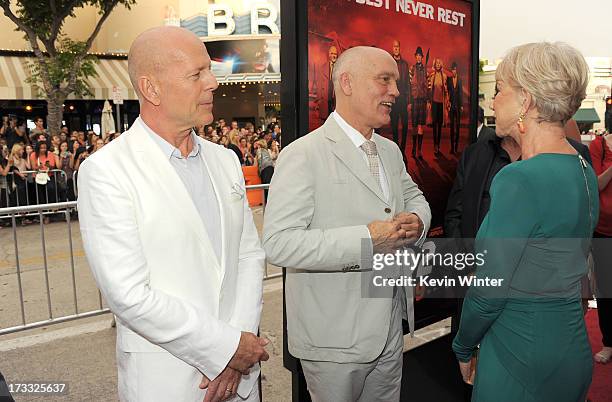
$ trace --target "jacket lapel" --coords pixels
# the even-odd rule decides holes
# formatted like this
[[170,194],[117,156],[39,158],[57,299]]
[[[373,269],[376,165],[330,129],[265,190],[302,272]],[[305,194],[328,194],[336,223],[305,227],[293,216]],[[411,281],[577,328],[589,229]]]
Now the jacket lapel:
[[379,184],[371,174],[362,156],[359,152],[361,152],[342,130],[340,126],[335,122],[334,117],[330,115],[323,126],[326,137],[333,142],[332,151],[337,158],[346,166],[348,170],[383,202],[388,203],[383,194]]
[[135,150],[137,162],[140,166],[140,174],[144,177],[146,182],[157,185],[164,198],[157,201],[169,205],[175,205],[174,210],[167,208],[167,213],[173,213],[178,215],[183,223],[194,232],[203,250],[213,264],[217,272],[222,276],[221,264],[214,251],[209,237],[206,232],[199,214],[187,190],[171,164],[161,150],[150,137],[148,133],[138,118],[133,127],[131,146]]
[[222,248],[220,265],[221,273],[221,282],[222,284],[226,269],[227,247],[227,228],[229,224],[229,218],[230,209],[225,207],[228,203],[227,196],[231,185],[222,179],[227,175],[220,167],[224,165],[218,159],[217,155],[214,154],[204,141],[197,138],[201,145],[200,157],[203,161],[212,183],[216,198],[221,217],[221,236]]

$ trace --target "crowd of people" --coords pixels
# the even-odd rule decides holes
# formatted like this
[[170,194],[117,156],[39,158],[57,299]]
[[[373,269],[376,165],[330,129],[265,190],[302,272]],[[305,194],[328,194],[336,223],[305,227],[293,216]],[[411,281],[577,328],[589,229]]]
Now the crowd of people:
[[[16,116],[2,116],[2,125],[0,129],[0,147],[2,151],[0,162],[0,207],[32,205],[76,200],[75,175],[83,161],[89,156],[120,135],[112,131],[100,137],[92,131],[69,131],[68,126],[62,126],[59,134],[51,135],[45,127],[43,118],[39,117],[34,118],[35,127],[28,130],[24,121]],[[209,125],[193,127],[199,137],[233,150],[242,166],[256,166],[263,184],[270,183],[276,159],[280,150],[281,132],[279,124],[275,122],[268,125],[267,129],[257,128],[251,123],[241,126],[233,119],[228,126],[223,118]],[[24,217],[21,222],[24,226],[33,222]]]
[[[236,155],[242,166],[256,166],[262,184],[269,184],[272,178],[274,171],[274,167],[281,148],[281,130],[279,122],[271,122],[264,131],[262,128],[255,128],[252,123],[248,123],[243,126],[239,125],[238,121],[232,120],[229,126],[226,124],[225,119],[221,118],[210,125],[203,125],[195,128],[198,136],[214,143],[221,145],[233,151]],[[264,196],[267,200],[268,190],[264,190]]]
[[207,140],[225,147],[232,150],[236,155],[242,166],[257,166],[259,175],[263,184],[269,184],[271,180],[275,165],[281,146],[281,130],[279,122],[270,123],[265,130],[259,127],[256,129],[252,123],[247,123],[243,126],[239,125],[238,121],[232,120],[229,126],[227,125],[225,119],[221,118],[210,125],[203,125],[195,128],[197,135]]
[[[20,121],[16,116],[3,116],[0,131],[0,145],[2,152],[0,163],[0,207],[23,206],[76,200],[76,193],[73,178],[83,160],[116,137],[116,133],[108,133],[103,140],[93,132],[74,131],[70,133],[67,126],[62,126],[59,134],[52,135],[44,127],[44,120],[40,116],[34,119],[35,127],[28,131],[24,121]],[[24,225],[31,223],[30,219],[24,218],[20,221]]]

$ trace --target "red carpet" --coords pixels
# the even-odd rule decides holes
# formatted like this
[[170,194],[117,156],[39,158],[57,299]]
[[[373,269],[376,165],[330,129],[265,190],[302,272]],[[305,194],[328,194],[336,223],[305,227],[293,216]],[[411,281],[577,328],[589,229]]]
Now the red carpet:
[[[591,386],[588,396],[592,402],[612,402],[612,362],[605,365],[594,363],[594,372]],[[598,352],[602,347],[602,337],[598,323],[597,310],[589,309],[585,319],[590,342],[594,354]]]

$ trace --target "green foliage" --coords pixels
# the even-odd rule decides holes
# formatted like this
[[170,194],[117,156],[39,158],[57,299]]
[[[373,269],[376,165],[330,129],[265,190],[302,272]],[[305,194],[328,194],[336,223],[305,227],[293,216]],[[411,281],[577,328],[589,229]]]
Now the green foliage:
[[[114,8],[119,4],[129,9],[137,0],[16,0],[13,8],[14,14],[10,7],[13,0],[0,0],[0,7],[9,18],[17,25],[16,30],[22,31],[25,35],[25,39],[29,41],[36,56],[36,61],[29,63],[31,75],[27,82],[36,86],[47,98],[66,97],[71,93],[80,96],[93,95],[87,84],[87,78],[96,75],[95,67],[96,57],[87,54],[103,23]],[[87,40],[83,41],[72,40],[62,33],[62,29],[67,18],[75,16],[75,11],[86,6],[97,7],[100,18]]]
[[[98,8],[101,15],[105,12],[112,10],[116,5],[121,4],[130,9],[131,5],[135,4],[135,0],[17,0],[17,13],[25,24],[31,28],[41,40],[55,40],[54,36],[60,32],[67,17],[75,17],[75,10],[87,6],[92,6]],[[0,3],[10,3],[10,0],[3,0]]]
[[[69,84],[70,72],[73,68],[76,68],[76,75],[73,93],[78,97],[94,96],[87,83],[87,78],[98,76],[94,66],[98,61],[96,57],[92,55],[85,55],[79,66],[74,65],[78,56],[86,52],[86,43],[81,41],[74,41],[63,35],[59,40],[56,57],[51,58],[48,54],[44,54],[44,62],[49,73],[49,88],[58,89],[64,88]],[[40,60],[28,63],[31,75],[27,80],[28,83],[36,86],[39,90],[44,87]]]
[[[24,33],[36,57],[34,62],[29,63],[31,74],[28,82],[36,87],[48,101],[48,113],[47,124],[52,133],[59,132],[62,115],[61,103],[72,93],[81,97],[93,94],[87,84],[87,78],[96,75],[95,66],[97,59],[88,53],[95,38],[111,12],[118,4],[130,9],[137,1],[135,0],[0,0],[0,8],[9,19],[16,25],[16,29]],[[100,18],[92,28],[89,37],[84,41],[74,41],[64,35],[62,29],[67,18],[75,16],[75,9],[91,6],[97,8]],[[15,6],[11,8],[13,1]]]

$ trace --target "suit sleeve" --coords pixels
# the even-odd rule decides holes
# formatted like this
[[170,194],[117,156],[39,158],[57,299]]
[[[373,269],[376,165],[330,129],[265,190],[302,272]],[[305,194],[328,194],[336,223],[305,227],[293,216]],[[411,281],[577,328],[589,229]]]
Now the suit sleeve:
[[601,136],[597,136],[589,145],[589,151],[591,158],[592,162],[592,166],[597,176],[601,175],[603,172],[602,156],[604,149],[603,150],[604,142],[603,144],[604,138]]
[[409,83],[410,81],[409,89],[410,87],[409,96],[409,103],[412,104],[414,103],[414,99],[413,92],[415,87],[414,76],[414,70],[413,66],[410,66],[409,69]]
[[405,79],[403,83],[402,82],[403,88],[403,93],[405,93],[409,98],[410,84],[410,79],[409,68],[407,64],[408,63],[405,64],[406,74]]
[[83,163],[78,176],[79,193],[78,204],[80,227],[85,251],[96,282],[111,310],[124,325],[150,342],[161,347],[188,364],[198,369],[211,380],[217,377],[226,366],[236,350],[241,336],[240,330],[221,321],[187,301],[170,295],[149,286],[149,270],[140,239],[140,229],[136,219],[135,206],[128,192],[119,186],[118,181],[100,161],[94,157]]
[[307,153],[299,143],[291,145],[280,153],[270,186],[268,202],[266,206],[263,235],[263,245],[269,262],[277,266],[297,268],[307,270],[320,270],[337,271],[348,265],[356,265],[361,264],[362,240],[366,238],[370,245],[370,249],[363,251],[371,254],[371,239],[366,225],[340,227],[327,229],[310,228],[310,224],[315,212],[315,178],[312,173],[312,167]]
[[462,155],[457,168],[456,176],[450,193],[448,198],[444,221],[444,231],[445,237],[449,238],[458,239],[462,237],[461,228],[461,223],[463,212],[464,173],[466,156],[468,151],[466,149]]
[[[265,254],[260,244],[259,236],[254,223],[252,214],[246,195],[243,200],[243,227],[239,251],[237,290],[235,306],[230,324],[241,330],[257,334],[259,326],[263,303],[263,282],[265,258]],[[233,158],[240,181],[245,184],[241,167],[238,161]]]
[[401,152],[396,145],[395,147],[397,158],[397,163],[401,164],[402,168],[401,179],[401,185],[403,193],[404,207],[404,211],[410,213],[414,213],[420,218],[423,223],[423,231],[417,243],[420,243],[426,236],[429,230],[431,222],[431,212],[430,207],[422,192],[407,172],[401,153]]
[[[479,231],[476,247],[477,253],[486,253],[484,265],[477,267],[476,278],[502,279],[501,287],[470,287],[464,301],[459,329],[453,341],[453,349],[459,361],[465,362],[469,361],[483,337],[503,310],[506,304],[511,281],[523,254],[527,241],[538,222],[538,215],[535,198],[529,196],[538,193],[527,185],[529,178],[509,166],[497,174],[491,187],[492,200],[490,210]],[[520,213],[509,213],[512,211],[520,211]]]

